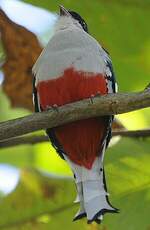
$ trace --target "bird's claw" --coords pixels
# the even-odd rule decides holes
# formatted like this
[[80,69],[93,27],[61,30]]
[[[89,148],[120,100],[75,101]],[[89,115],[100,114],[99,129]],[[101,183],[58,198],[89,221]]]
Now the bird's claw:
[[91,94],[90,99],[90,103],[93,104],[94,102],[94,97],[96,97],[101,96],[100,91],[96,91],[98,92],[94,95],[95,94]]
[[93,104],[94,102],[94,94],[91,94],[90,99],[90,103]]
[[101,95],[100,91],[97,91],[96,95],[95,93],[95,97],[101,96]]
[[58,106],[59,105],[55,104],[51,107],[57,112],[59,112]]
[[47,110],[53,109],[54,110],[57,112],[59,112],[58,106],[59,105],[55,104],[51,106],[47,106]]

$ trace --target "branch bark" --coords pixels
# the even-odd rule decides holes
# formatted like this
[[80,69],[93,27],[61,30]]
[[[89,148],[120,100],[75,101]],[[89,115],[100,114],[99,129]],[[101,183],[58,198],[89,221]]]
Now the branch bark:
[[51,109],[48,111],[37,113],[24,117],[4,122],[0,123],[0,140],[2,140],[22,135],[39,130],[59,126],[67,123],[92,117],[104,116],[105,115],[120,114],[140,109],[150,107],[150,88],[148,87],[142,92],[134,93],[130,93],[122,94],[124,93],[111,94],[104,96],[97,96],[93,98],[93,104],[90,99],[87,99],[73,103],[62,106],[57,109]]
[[150,129],[144,129],[142,130],[122,130],[114,131],[112,134],[112,136],[119,136],[126,137],[139,138],[143,138],[150,137]]
[[[33,135],[35,136],[25,136],[13,138],[5,141],[0,141],[0,147],[6,148],[15,146],[22,145],[30,144],[30,145],[34,144],[38,144],[46,142],[50,141],[49,140],[49,138],[45,135],[37,135],[39,136]],[[141,130],[123,130],[113,131],[111,136],[133,137],[131,138],[143,138],[150,137],[150,129],[145,129]]]

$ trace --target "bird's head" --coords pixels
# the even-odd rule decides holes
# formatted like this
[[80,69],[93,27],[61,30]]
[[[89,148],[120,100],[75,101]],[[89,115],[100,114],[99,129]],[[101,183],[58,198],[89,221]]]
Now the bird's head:
[[[60,20],[63,18],[68,19],[68,22],[70,19],[70,23],[72,20],[72,23],[78,26],[80,26],[80,28],[81,28],[86,32],[88,33],[88,28],[86,23],[82,17],[77,13],[73,11],[65,9],[63,6],[60,6]],[[65,24],[65,19],[64,22]]]

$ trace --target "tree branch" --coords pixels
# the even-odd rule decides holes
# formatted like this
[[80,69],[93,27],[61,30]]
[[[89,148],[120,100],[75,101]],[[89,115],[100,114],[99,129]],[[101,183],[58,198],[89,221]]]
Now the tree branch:
[[27,144],[37,144],[39,143],[48,142],[49,140],[48,136],[42,135],[38,135],[40,136],[33,135],[35,136],[23,136],[9,139],[4,141],[0,141],[0,147],[5,148],[10,147]]
[[22,135],[39,130],[59,126],[67,123],[92,117],[104,116],[105,115],[120,114],[140,109],[150,107],[150,88],[146,88],[143,92],[134,93],[130,93],[122,94],[124,93],[111,94],[104,96],[97,96],[93,98],[93,103],[91,103],[90,99],[87,99],[59,107],[58,110],[52,109],[48,111],[37,113],[24,117],[4,122],[0,123],[0,140],[2,140]]
[[150,137],[150,129],[145,129],[141,130],[120,130],[112,132],[112,136],[119,136],[126,137],[139,138],[143,138]]
[[[45,135],[37,135],[39,136],[33,135],[35,136],[23,136],[14,138],[4,141],[0,141],[0,147],[7,148],[7,147],[11,147],[20,145],[31,144],[38,144],[46,142],[50,141],[49,140],[49,138]],[[143,138],[150,137],[150,129],[145,129],[141,130],[123,130],[113,131],[111,136],[133,137],[131,138]]]

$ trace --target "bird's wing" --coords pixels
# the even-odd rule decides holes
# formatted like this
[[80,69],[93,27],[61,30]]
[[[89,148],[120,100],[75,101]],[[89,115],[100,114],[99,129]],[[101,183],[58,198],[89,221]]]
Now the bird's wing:
[[[118,91],[118,87],[115,76],[111,60],[109,57],[109,53],[103,48],[105,56],[109,58],[106,59],[107,72],[106,70],[106,76],[108,91],[108,93],[116,93]],[[106,148],[107,148],[111,138],[112,134],[112,130],[111,128],[114,117],[113,114],[112,116],[108,116],[106,117],[106,121],[107,125],[106,132],[104,135],[104,137],[103,141],[106,141]]]
[[32,86],[33,96],[33,102],[35,110],[35,112],[40,112],[41,111],[38,100],[37,90],[35,85],[35,81],[36,81],[35,77],[33,76]]

